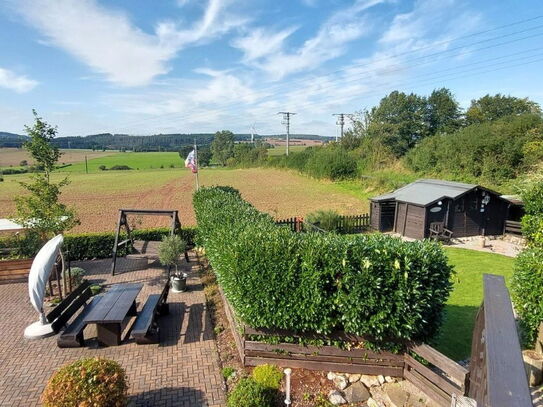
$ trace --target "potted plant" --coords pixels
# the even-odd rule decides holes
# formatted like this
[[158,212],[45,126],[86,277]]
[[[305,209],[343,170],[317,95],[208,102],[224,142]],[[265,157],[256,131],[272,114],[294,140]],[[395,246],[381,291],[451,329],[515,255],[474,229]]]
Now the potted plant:
[[170,272],[172,265],[175,269],[174,273],[170,275],[170,278],[172,286],[172,291],[177,292],[181,292],[186,290],[186,282],[187,274],[183,273],[178,270],[178,264],[180,256],[183,254],[186,248],[186,242],[176,235],[171,235],[169,236],[164,236],[159,246],[159,260],[163,266],[168,266]]

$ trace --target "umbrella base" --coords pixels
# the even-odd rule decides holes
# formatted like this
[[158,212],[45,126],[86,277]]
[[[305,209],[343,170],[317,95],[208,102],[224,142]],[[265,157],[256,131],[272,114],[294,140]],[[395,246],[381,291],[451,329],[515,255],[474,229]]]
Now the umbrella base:
[[28,339],[39,339],[54,335],[55,333],[52,328],[51,324],[44,324],[40,321],[37,321],[26,327],[24,333],[24,337]]

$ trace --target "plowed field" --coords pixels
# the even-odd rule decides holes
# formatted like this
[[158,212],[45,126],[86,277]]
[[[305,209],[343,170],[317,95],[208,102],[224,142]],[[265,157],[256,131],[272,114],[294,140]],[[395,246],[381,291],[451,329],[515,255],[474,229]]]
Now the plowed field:
[[[195,225],[195,220],[192,205],[192,195],[195,186],[194,177],[187,169],[168,169],[159,170],[109,171],[91,174],[72,173],[68,176],[72,183],[64,189],[62,201],[76,208],[82,224],[75,228],[73,232],[87,232],[114,231],[119,208],[172,209],[179,209],[182,225]],[[200,173],[200,185],[230,185],[240,190],[243,196],[259,209],[279,218],[303,215],[319,209],[334,209],[343,214],[355,214],[368,212],[368,201],[357,197],[331,182],[314,180],[286,170],[260,169],[203,169]],[[11,216],[16,212],[12,197],[23,192],[17,181],[26,180],[28,176],[4,176],[5,181],[0,184],[0,218]],[[167,220],[152,217],[144,219],[132,219],[142,227],[167,226]],[[64,174],[55,174],[55,178],[60,179]]]

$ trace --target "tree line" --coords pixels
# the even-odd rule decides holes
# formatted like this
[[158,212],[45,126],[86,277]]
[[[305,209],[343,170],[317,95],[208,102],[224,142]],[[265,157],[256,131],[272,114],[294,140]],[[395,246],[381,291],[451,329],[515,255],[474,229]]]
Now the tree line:
[[314,176],[335,179],[352,178],[360,174],[403,166],[419,174],[473,181],[481,179],[495,185],[501,184],[524,173],[543,160],[543,120],[540,106],[527,98],[521,98],[499,94],[489,95],[473,100],[465,112],[448,88],[435,89],[429,96],[394,91],[382,98],[376,107],[358,112],[353,119],[353,126],[338,143],[331,142],[328,146],[313,148],[285,157],[274,157],[269,161],[274,165],[296,169]]

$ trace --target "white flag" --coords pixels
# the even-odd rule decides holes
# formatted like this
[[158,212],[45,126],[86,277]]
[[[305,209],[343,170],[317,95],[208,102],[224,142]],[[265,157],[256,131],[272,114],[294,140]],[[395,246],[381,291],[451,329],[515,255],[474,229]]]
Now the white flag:
[[193,173],[197,173],[198,169],[197,168],[197,164],[195,156],[195,152],[193,149],[188,155],[185,161],[185,167],[190,168],[192,168],[191,169]]

